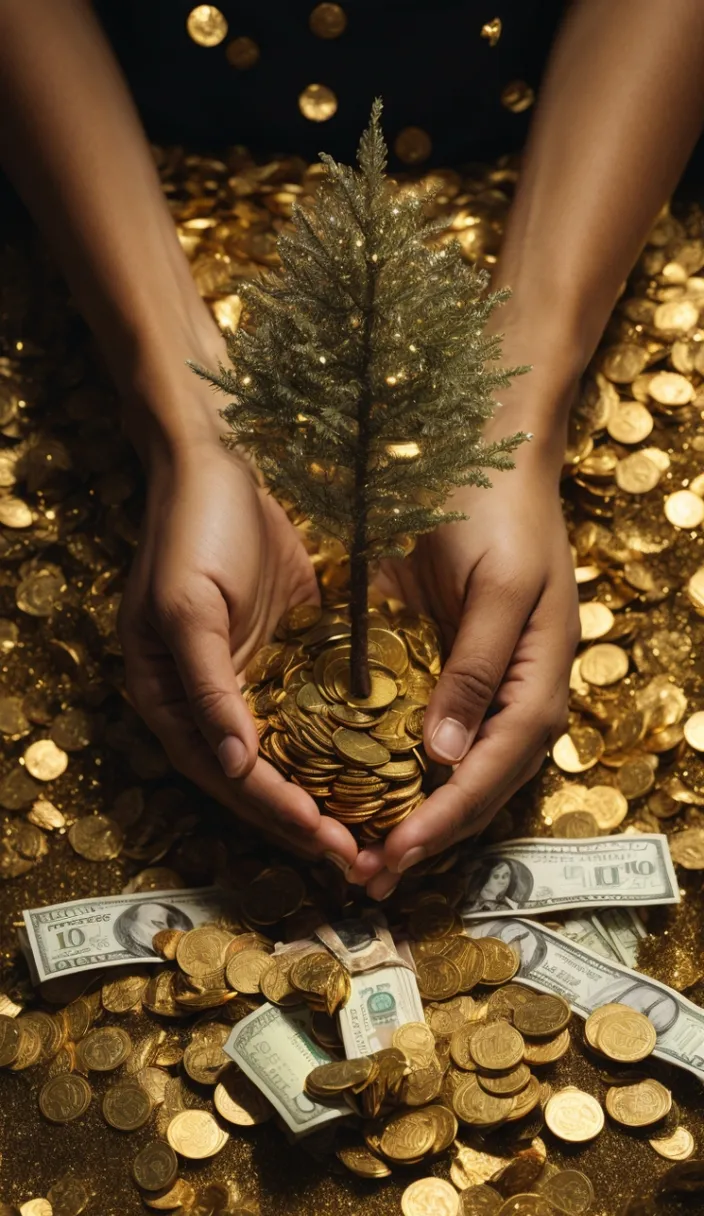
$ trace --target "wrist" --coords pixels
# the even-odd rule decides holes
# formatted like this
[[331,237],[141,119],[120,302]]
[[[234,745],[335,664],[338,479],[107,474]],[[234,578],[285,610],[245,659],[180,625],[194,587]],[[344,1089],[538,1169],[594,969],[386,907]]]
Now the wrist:
[[224,341],[213,321],[211,330],[187,328],[168,340],[136,342],[133,362],[122,386],[123,428],[145,467],[151,468],[158,463],[183,459],[193,450],[220,446],[220,437],[226,430],[218,411],[227,403],[224,398],[196,376],[185,360],[192,359],[214,369],[220,362],[228,362]]

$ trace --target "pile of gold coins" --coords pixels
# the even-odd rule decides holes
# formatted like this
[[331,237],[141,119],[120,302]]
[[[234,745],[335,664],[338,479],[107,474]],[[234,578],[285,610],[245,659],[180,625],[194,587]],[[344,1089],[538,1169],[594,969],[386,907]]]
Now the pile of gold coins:
[[[416,965],[426,1021],[400,1025],[388,1046],[365,1057],[346,1059],[333,1015],[349,995],[350,976],[328,951],[273,953],[272,916],[296,926],[305,912],[306,888],[299,875],[288,867],[263,868],[245,887],[230,920],[189,930],[163,929],[152,940],[165,962],[154,969],[118,969],[103,978],[80,977],[85,992],[59,1010],[0,1015],[0,1064],[16,1072],[40,1065],[46,1074],[36,1096],[41,1116],[55,1124],[69,1124],[85,1115],[93,1099],[93,1086],[101,1085],[100,1109],[105,1123],[124,1134],[149,1126],[154,1134],[133,1157],[132,1173],[145,1205],[154,1210],[178,1210],[189,1216],[251,1216],[256,1209],[230,1176],[201,1185],[180,1163],[206,1161],[221,1153],[237,1130],[270,1121],[276,1114],[268,1100],[222,1049],[233,1025],[265,999],[285,1009],[307,1003],[312,1013],[311,1034],[333,1059],[309,1072],[305,1090],[318,1101],[348,1096],[351,1116],[319,1140],[354,1176],[381,1180],[412,1167],[444,1164],[450,1180],[433,1174],[412,1179],[401,1195],[402,1216],[555,1216],[585,1216],[596,1209],[592,1181],[580,1170],[550,1163],[543,1133],[568,1146],[581,1146],[600,1136],[607,1114],[613,1125],[646,1136],[655,1153],[676,1164],[661,1185],[677,1189],[682,1164],[693,1154],[694,1136],[681,1124],[668,1086],[638,1070],[655,1047],[656,1031],[646,1016],[618,1003],[604,1006],[590,1015],[583,1032],[573,1025],[569,1005],[559,996],[538,994],[512,981],[520,964],[517,950],[497,938],[466,938],[460,917],[442,894],[429,892],[414,902],[401,924]],[[553,1066],[573,1052],[573,1040],[591,1062],[591,1090],[553,1083]],[[25,1216],[77,1216],[86,1206],[89,1190],[74,1177],[71,1182],[84,1198],[26,1210]],[[143,1011],[156,1016],[146,1034],[129,1033]],[[684,1176],[704,1187],[701,1162]]]
[[350,689],[350,622],[345,609],[324,611],[309,605],[291,609],[276,631],[281,640],[264,646],[247,666],[244,694],[260,734],[260,750],[280,772],[320,801],[321,809],[358,832],[362,843],[374,842],[391,830],[424,800],[423,781],[428,765],[422,743],[424,712],[441,669],[438,633],[430,620],[404,613],[393,619],[378,610],[369,615],[368,642],[371,691],[366,699],[353,696]]
[[[456,1145],[425,1165],[404,1167],[380,1157],[392,1173],[368,1200],[364,1182],[320,1164],[267,1123],[253,1135],[225,1123],[200,1081],[232,1015],[262,998],[225,983],[229,999],[220,1008],[197,1011],[204,995],[175,961],[156,975],[104,977],[104,985],[65,995],[60,1010],[35,994],[16,946],[21,909],[98,893],[200,886],[215,879],[243,894],[271,858],[172,771],[159,744],[122,696],[122,668],[115,624],[142,512],[141,472],[120,430],[112,389],[44,256],[7,244],[0,255],[0,1014],[19,1025],[17,1057],[4,1019],[0,1097],[4,1117],[3,1216],[135,1215],[170,1182],[183,1213],[245,1210],[296,1216],[303,1207],[329,1214],[350,1208],[388,1216],[444,1211],[438,1184],[462,1186],[461,1213],[498,1211],[511,1198],[490,1181],[500,1169],[523,1169],[514,1153],[514,1122],[492,1130],[464,1123]],[[704,669],[704,218],[696,205],[658,218],[586,378],[571,424],[562,491],[581,600],[583,643],[571,675],[571,727],[536,780],[495,818],[495,837],[666,831],[685,897],[677,908],[650,912],[638,967],[704,1005],[704,733],[700,708]],[[591,1176],[596,1195],[593,1216],[618,1216],[629,1195],[657,1195],[658,1216],[682,1212],[681,1200],[701,1186],[702,1098],[690,1077],[643,1063],[609,1061],[596,1037],[584,1044],[573,1024],[571,1048],[551,1064],[528,1065],[541,1084],[553,1085],[554,1097],[574,1086],[608,1114],[602,1131],[589,1141],[564,1141],[530,1116],[551,1160],[542,1169]],[[165,191],[195,281],[221,326],[237,327],[241,312],[238,282],[276,263],[276,239],[296,201],[312,194],[321,171],[299,158],[257,164],[240,148],[221,157],[189,156],[180,148],[154,149]],[[448,219],[468,259],[492,267],[518,173],[511,160],[464,174],[438,170],[421,180],[434,189],[434,213]],[[347,907],[340,875],[306,875],[304,905],[284,920],[287,941],[309,935],[309,912],[321,909],[329,920]],[[133,1132],[117,1131],[102,1117],[102,1098],[116,1076],[149,1093],[152,1115]],[[79,1046],[92,1030],[125,1029],[133,1048],[117,1074],[88,1068]],[[96,1095],[81,1118],[64,1125],[47,1120],[38,1106],[50,1072],[75,1080],[71,1102],[86,1101],[83,1080]],[[327,625],[340,622],[340,559],[319,556]],[[616,1115],[640,1109],[662,1110],[666,1096],[652,1088],[632,1098],[628,1090],[655,1080],[672,1093],[672,1108],[641,1130]],[[502,987],[425,999],[431,1005],[473,1000],[494,1018]],[[130,1089],[107,1103],[110,1118],[138,1118],[145,1099]],[[184,1142],[228,1145],[177,1176]],[[512,1215],[548,1216],[542,1179],[521,1185],[531,1195]],[[181,1118],[173,1150],[165,1133],[175,1115],[211,1115],[213,1125]],[[321,1043],[333,1034],[322,1006],[313,1014]],[[651,1216],[657,1200],[640,1199],[628,1216]],[[65,1038],[54,1057],[42,1059],[57,1026]],[[244,931],[269,933],[257,917],[244,915]],[[341,1148],[350,1157],[370,1150],[363,1138]],[[409,650],[409,667],[433,675]],[[301,633],[277,640],[297,648]],[[605,1106],[609,1087],[625,1094]],[[139,1189],[124,1185],[133,1167]]]

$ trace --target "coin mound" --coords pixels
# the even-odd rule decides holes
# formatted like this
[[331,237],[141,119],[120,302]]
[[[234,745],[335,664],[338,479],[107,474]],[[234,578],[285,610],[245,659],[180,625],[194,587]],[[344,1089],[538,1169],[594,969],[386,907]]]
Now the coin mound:
[[291,609],[282,619],[276,633],[277,640],[262,647],[247,664],[243,692],[259,731],[261,752],[273,766],[315,798],[322,809],[357,833],[362,844],[381,839],[423,801],[427,759],[422,745],[424,712],[441,670],[439,634],[430,619],[403,612],[394,616],[374,610],[369,615],[368,643],[371,690],[365,699],[351,693],[349,672],[351,624],[346,609],[324,611],[308,604]]

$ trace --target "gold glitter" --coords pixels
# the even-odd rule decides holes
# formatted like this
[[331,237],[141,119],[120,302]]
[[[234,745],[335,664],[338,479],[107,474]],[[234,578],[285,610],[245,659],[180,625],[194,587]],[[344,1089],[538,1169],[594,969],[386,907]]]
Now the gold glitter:
[[258,45],[251,37],[241,36],[229,41],[225,49],[226,57],[231,66],[239,70],[248,70],[256,64],[260,57],[260,49]]
[[324,39],[335,39],[343,33],[347,24],[347,17],[345,11],[339,4],[325,2],[317,5],[312,11],[309,18],[309,26],[312,32],[317,36]]
[[527,110],[534,104],[535,98],[534,90],[523,80],[515,80],[506,85],[501,92],[501,104],[507,109],[514,113],[521,113]]
[[338,101],[332,90],[322,84],[311,84],[304,89],[299,96],[299,108],[304,116],[311,121],[322,122],[329,120],[336,113],[338,106]]
[[394,150],[399,159],[409,165],[421,163],[429,157],[432,150],[432,142],[427,132],[420,128],[411,126],[403,129],[397,136],[394,142]]
[[213,47],[219,45],[227,35],[228,23],[222,12],[214,5],[202,4],[192,9],[188,15],[186,24],[188,32],[193,41],[204,47]]

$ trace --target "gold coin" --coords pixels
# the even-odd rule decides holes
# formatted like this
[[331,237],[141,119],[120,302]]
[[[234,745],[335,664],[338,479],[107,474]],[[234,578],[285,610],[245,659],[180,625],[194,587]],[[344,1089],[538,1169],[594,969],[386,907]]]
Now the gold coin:
[[443,956],[435,955],[421,958],[417,964],[417,980],[420,993],[423,998],[429,1000],[437,1000],[446,999],[455,995],[460,989],[462,982],[462,975],[458,966],[451,960]]
[[394,150],[399,159],[406,164],[420,164],[429,157],[432,150],[432,141],[428,133],[421,128],[412,126],[401,129],[394,142]]
[[339,1160],[352,1172],[360,1177],[371,1178],[387,1177],[391,1175],[391,1170],[385,1162],[368,1148],[362,1145],[345,1147],[338,1149],[336,1154]]
[[596,1033],[597,1048],[611,1059],[627,1063],[639,1062],[649,1056],[656,1045],[657,1037],[655,1027],[645,1015],[627,1006],[611,1008],[600,1020]]
[[45,1118],[56,1123],[66,1123],[84,1114],[90,1104],[92,1097],[92,1090],[86,1079],[78,1073],[57,1075],[44,1083],[39,1095],[39,1107]]
[[488,1093],[480,1087],[476,1076],[471,1075],[459,1085],[452,1098],[453,1109],[458,1118],[471,1125],[486,1126],[504,1121],[513,1111],[517,1100],[516,1096],[499,1096]]
[[325,39],[335,39],[343,33],[347,24],[347,17],[343,8],[337,3],[324,2],[316,5],[309,16],[309,27],[315,36]]
[[596,1097],[571,1087],[558,1090],[548,1101],[544,1110],[545,1121],[550,1131],[560,1139],[570,1142],[584,1142],[594,1138],[604,1127],[604,1112]]
[[23,704],[21,698],[12,696],[2,696],[0,700],[0,733],[11,736],[20,736],[29,732],[30,724],[23,710]]
[[656,1122],[668,1114],[672,1104],[671,1092],[653,1078],[648,1078],[638,1084],[626,1086],[612,1086],[607,1091],[605,1102],[607,1112],[615,1121],[631,1127],[644,1127]]
[[664,507],[665,515],[669,522],[680,528],[691,529],[698,527],[704,520],[704,500],[690,490],[684,489],[670,494],[665,500]]
[[584,839],[598,836],[600,830],[593,814],[587,811],[572,811],[560,815],[552,822],[552,834],[558,838],[575,839],[580,838]]
[[65,751],[57,747],[51,739],[43,739],[30,744],[24,754],[25,765],[30,775],[39,780],[46,781],[54,780],[66,770],[68,763],[68,757]]
[[[653,323],[656,329],[670,330],[684,332],[694,328],[697,324],[699,316],[699,310],[693,301],[684,299],[674,299],[658,305],[653,315]],[[659,375],[666,375],[669,373],[659,373]]]
[[617,406],[611,410],[607,424],[608,435],[619,443],[628,444],[640,443],[650,435],[654,425],[651,413],[644,405],[637,401],[621,400]]
[[[465,1187],[460,1193],[460,1209],[463,1216],[497,1216],[504,1202],[502,1196],[492,1187],[485,1183],[476,1183]],[[470,1170],[469,1177],[475,1177]]]
[[32,511],[28,504],[18,498],[10,497],[0,498],[0,525],[16,529],[22,529],[30,527],[33,521]]
[[102,1113],[107,1122],[118,1130],[132,1131],[144,1125],[151,1114],[152,1104],[148,1093],[135,1080],[122,1080],[111,1086],[105,1093],[102,1103]]
[[193,1160],[205,1159],[214,1155],[222,1149],[229,1139],[229,1134],[221,1130],[214,1118],[208,1111],[188,1109],[175,1115],[169,1124],[167,1130],[168,1144],[180,1155]]
[[614,624],[614,615],[608,607],[598,601],[580,603],[579,608],[582,641],[594,640],[607,634]]
[[332,739],[335,749],[342,758],[357,766],[372,768],[383,765],[389,762],[391,758],[391,754],[385,746],[375,740],[365,732],[340,727],[333,732]]
[[126,1031],[119,1027],[110,1026],[93,1029],[78,1043],[77,1052],[80,1064],[85,1068],[94,1071],[112,1071],[125,1062],[132,1050],[132,1041]]
[[531,1075],[527,1064],[523,1062],[509,1072],[497,1075],[477,1073],[478,1083],[486,1092],[500,1096],[512,1096],[520,1093],[528,1085]]
[[118,1013],[124,1013],[133,1008],[140,1000],[146,988],[148,981],[148,975],[139,973],[129,974],[122,972],[117,979],[103,984],[101,991],[101,1001],[104,1009],[109,1012]]
[[0,1067],[11,1065],[16,1059],[20,1051],[21,1029],[17,1019],[0,1013]]
[[672,859],[675,863],[688,870],[699,870],[704,869],[704,831],[700,828],[686,828],[669,836],[669,842]]
[[516,948],[500,939],[491,937],[477,938],[475,944],[479,947],[483,960],[482,983],[488,985],[502,984],[513,978],[520,966],[520,956]]
[[422,1110],[410,1110],[393,1115],[387,1123],[381,1135],[380,1146],[384,1155],[393,1161],[412,1161],[418,1159],[431,1149],[435,1138],[435,1130],[433,1122]]
[[536,995],[534,999],[526,1002],[516,1007],[513,1016],[513,1024],[521,1034],[540,1038],[557,1035],[567,1027],[571,1017],[571,1007],[561,996],[549,994],[547,995]]
[[[695,392],[693,385],[684,375],[674,372],[661,371],[653,375],[650,380],[649,387],[650,396],[661,405],[672,407],[679,407],[687,404],[693,399]],[[660,307],[667,308],[668,304]]]
[[187,932],[179,939],[176,952],[176,960],[181,970],[194,977],[204,976],[216,971],[224,965],[226,951],[231,941],[232,935],[212,925],[204,925]]
[[560,1213],[565,1213],[565,1216],[582,1216],[592,1209],[595,1197],[591,1181],[585,1174],[575,1169],[563,1169],[558,1171],[541,1184],[541,1192]]
[[683,727],[684,733],[684,737],[689,745],[695,750],[700,752],[704,751],[704,711],[697,711],[686,720]]
[[604,375],[615,383],[630,383],[642,372],[646,365],[648,358],[646,350],[634,344],[623,343],[607,348],[602,357],[601,364]]
[[580,671],[583,678],[593,685],[606,686],[615,683],[624,677],[628,670],[629,662],[627,653],[621,648],[610,643],[602,643],[591,647],[581,656],[580,665]]
[[604,741],[601,735],[594,727],[574,727],[558,738],[552,748],[552,757],[555,763],[561,770],[571,773],[583,772],[595,766],[602,757],[604,749]]
[[316,1098],[336,1094],[348,1089],[358,1092],[371,1080],[378,1067],[370,1057],[355,1058],[321,1064],[315,1068],[307,1075],[305,1083],[306,1091]]
[[74,823],[69,830],[68,835],[69,841],[75,852],[88,860],[95,861],[109,860],[118,856],[123,846],[123,833],[118,824],[107,816],[98,814],[85,816]]
[[401,1209],[404,1216],[459,1216],[460,1208],[460,1196],[451,1184],[442,1179],[434,1177],[420,1178],[408,1185],[401,1196]]
[[163,1141],[155,1141],[146,1145],[138,1154],[133,1163],[132,1169],[135,1180],[142,1190],[150,1192],[172,1187],[178,1174],[178,1161],[173,1148]]
[[322,84],[311,84],[300,93],[298,101],[300,111],[309,121],[322,122],[327,121],[336,113],[338,106],[337,98],[332,90]]
[[233,1066],[223,1075],[214,1092],[213,1099],[215,1108],[224,1120],[238,1126],[253,1126],[266,1121],[274,1115],[274,1109],[262,1092],[252,1083],[248,1077]]
[[47,831],[56,830],[65,826],[65,816],[47,799],[41,798],[36,800],[27,815],[27,819],[36,826]]
[[236,991],[252,995],[259,993],[261,979],[271,966],[271,959],[269,955],[259,950],[247,950],[233,956],[227,964],[226,971],[227,983]]
[[188,33],[194,42],[204,47],[214,47],[221,43],[226,36],[228,28],[227,22],[223,14],[215,5],[202,4],[193,8],[188,15],[186,23]]
[[399,1049],[410,1059],[427,1056],[435,1052],[435,1036],[432,1030],[426,1023],[416,1022],[410,1022],[402,1025],[393,1032],[391,1042],[393,1047]]
[[194,1039],[185,1050],[183,1056],[183,1066],[188,1076],[199,1084],[210,1085],[215,1085],[225,1069],[230,1063],[229,1057],[224,1053],[221,1043],[217,1041]]
[[554,1038],[547,1041],[525,1042],[524,1059],[528,1065],[536,1065],[552,1063],[562,1058],[569,1048],[571,1040],[570,1031],[566,1028]]
[[[260,49],[255,40],[247,36],[241,36],[230,40],[225,49],[226,58],[230,65],[239,70],[248,70],[258,62],[260,57]],[[236,312],[238,322],[241,309],[241,302]]]
[[500,98],[502,106],[514,113],[521,113],[530,108],[535,100],[535,92],[524,80],[513,80],[502,89]]
[[19,1216],[53,1216],[53,1211],[52,1206],[47,1199],[41,1198],[37,1198],[28,1201],[20,1206],[19,1212]]
[[85,1184],[70,1171],[53,1183],[47,1194],[47,1198],[52,1206],[52,1216],[79,1216],[89,1204],[91,1196]]
[[587,811],[593,816],[600,831],[608,832],[612,831],[621,824],[628,811],[628,803],[622,791],[612,786],[602,785],[597,785],[588,789],[584,797],[584,803]]
[[471,1055],[479,1068],[494,1071],[510,1070],[516,1067],[523,1060],[524,1041],[521,1033],[506,1022],[498,1021],[479,1027],[471,1041]]
[[616,485],[626,493],[635,494],[647,493],[658,485],[662,475],[662,471],[658,466],[644,451],[640,450],[630,454],[618,462],[615,472]]
[[692,1134],[685,1127],[678,1126],[672,1134],[667,1137],[650,1139],[649,1144],[659,1155],[669,1160],[678,1161],[687,1160],[692,1154],[694,1150],[694,1140]]
[[646,758],[640,758],[622,764],[616,775],[616,783],[627,799],[631,800],[642,796],[651,790],[655,781],[653,768]]
[[[194,1187],[184,1179],[178,1177],[176,1181],[168,1190],[150,1196],[149,1193],[142,1195],[142,1200],[146,1206],[159,1211],[170,1211],[183,1209],[184,1212],[193,1212],[194,1216],[198,1215],[200,1200]],[[204,1211],[213,1211],[208,1208],[206,1198]]]

